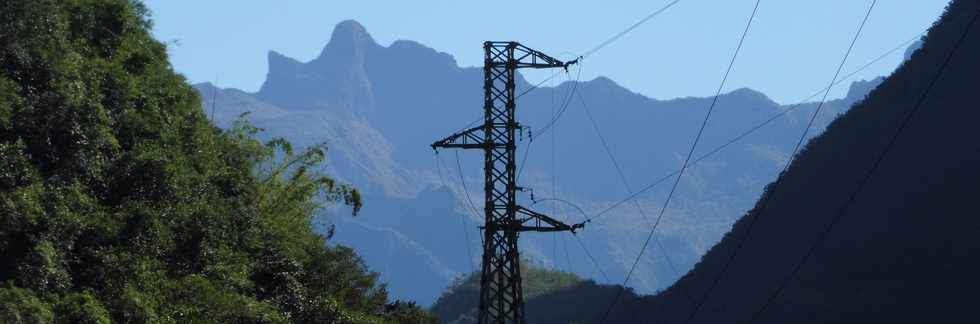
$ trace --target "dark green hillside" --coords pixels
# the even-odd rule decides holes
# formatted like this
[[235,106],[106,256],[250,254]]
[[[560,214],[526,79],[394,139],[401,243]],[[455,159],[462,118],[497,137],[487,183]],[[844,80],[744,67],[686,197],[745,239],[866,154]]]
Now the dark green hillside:
[[[477,309],[479,301],[480,277],[477,271],[464,277],[458,278],[435,303],[431,310],[443,323],[476,323]],[[524,293],[527,299],[543,295],[562,291],[570,287],[586,284],[583,279],[572,273],[558,271],[529,266],[522,261],[522,274],[524,278]]]
[[[771,196],[764,214],[760,204],[734,225],[732,231],[703,257],[700,263],[675,285],[655,296],[639,297],[626,294],[605,323],[980,323],[980,219],[976,201],[980,194],[980,90],[980,24],[970,24],[980,8],[976,0],[955,0],[925,38],[923,47],[857,106],[831,124],[823,135],[811,141],[786,173],[782,174],[779,189],[765,192]],[[598,322],[615,288],[586,285],[532,300],[528,305],[529,321],[539,323]],[[919,109],[912,117],[865,185],[832,228],[834,220],[918,102],[967,28],[969,32]],[[735,258],[693,320],[688,318],[755,221],[754,227]],[[754,322],[750,320],[784,281],[786,285]],[[555,307],[578,310],[573,313],[533,317]],[[790,275],[813,245],[817,247],[796,274]]]
[[244,122],[226,133],[213,126],[203,113],[197,93],[170,67],[165,46],[152,38],[146,9],[138,2],[122,0],[7,0],[0,2],[0,323],[310,323],[419,322],[429,316],[412,304],[389,302],[385,289],[351,249],[330,246],[310,229],[313,212],[325,204],[344,203],[356,213],[361,204],[358,192],[314,171],[324,158],[323,146],[295,153],[286,141],[276,140],[263,144],[252,138],[259,130]]

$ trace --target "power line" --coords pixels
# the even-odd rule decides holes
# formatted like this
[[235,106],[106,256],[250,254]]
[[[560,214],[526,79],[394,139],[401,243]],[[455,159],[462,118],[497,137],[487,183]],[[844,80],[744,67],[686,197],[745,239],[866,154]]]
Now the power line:
[[[463,231],[467,256],[468,258],[466,262],[470,269],[471,273],[475,271],[473,264],[473,257],[467,228],[465,218],[461,217],[462,231]],[[443,174],[443,169],[441,165],[439,156],[436,154],[435,159],[437,168],[439,175],[440,180],[445,188],[452,189],[448,186]]]
[[[653,12],[610,38],[597,45],[583,54],[580,58],[584,59],[591,56],[602,49],[644,24],[673,6],[681,0],[674,0]],[[557,76],[560,72],[554,72],[552,75],[527,89],[519,94],[516,98],[519,98],[528,93],[536,89],[545,83]]]
[[[921,38],[925,34],[925,30],[891,48],[843,77],[839,78],[833,85],[818,90],[801,100],[796,104],[777,113],[721,145],[702,155],[692,162],[696,164],[710,157],[755,132],[779,118],[784,116],[808,103],[809,100],[820,95],[830,88],[837,86],[898,51],[905,48],[911,43]],[[631,201],[639,195],[649,190],[670,178],[680,173],[679,169],[671,173],[663,176],[657,180],[624,198],[591,217],[586,216],[585,222],[591,222],[619,206],[623,203]],[[661,242],[656,240],[661,250],[666,251]],[[610,280],[605,273],[601,273],[608,282]],[[522,162],[521,170],[527,164]],[[594,264],[596,260],[590,256]],[[669,264],[674,264],[668,259]],[[529,139],[533,142],[533,136]],[[576,237],[581,243],[580,238]],[[580,100],[585,100],[580,97]]]
[[[589,57],[605,47],[609,45],[625,35],[659,15],[680,1],[681,0],[673,0],[673,1],[653,12],[637,22],[603,42],[594,47],[579,58],[582,59]],[[547,78],[533,85],[516,96],[518,99],[530,92],[538,88],[543,84],[557,77],[561,72],[559,71],[554,73]],[[480,117],[462,128],[463,130],[467,129],[484,118]]]
[[[457,169],[459,177],[460,183],[460,189],[463,193],[466,198],[466,202],[468,203],[469,210],[473,213],[475,218],[479,219],[480,215],[478,210],[470,197],[469,192],[465,183],[461,166],[459,159],[458,152],[454,152],[456,153],[456,159]],[[440,177],[442,177],[441,157],[436,154],[437,161],[437,165],[440,169]],[[472,253],[469,249],[467,252],[472,260]],[[483,237],[484,236],[480,235],[481,247],[483,243]],[[464,233],[467,237],[468,241],[468,232],[466,232],[464,227]],[[465,219],[464,221],[464,225],[465,227]],[[472,270],[472,264],[471,267]]]
[[[577,90],[580,79],[582,66],[579,65],[576,80],[573,84],[572,88],[570,92],[563,101],[564,103],[557,116],[553,113],[549,123],[544,126],[541,131],[537,132],[539,137],[543,135],[554,126],[560,117],[567,109],[571,101],[572,97]],[[525,167],[527,159],[530,154],[530,150],[533,144],[533,136],[529,127],[529,141],[525,146],[525,152],[521,164],[518,168],[517,178],[520,179]],[[553,91],[551,95],[555,95]]]
[[561,236],[563,247],[565,254],[566,261],[567,267],[569,273],[574,273],[570,256],[567,243],[567,239],[565,236]]
[[522,97],[528,93],[538,88],[543,84],[551,80],[560,74],[562,72],[554,72],[552,75],[545,79],[531,86],[530,88],[526,89],[520,93],[517,97],[517,98],[521,98]]
[[582,56],[583,58],[588,57],[612,43],[650,20],[668,9],[680,1],[681,0],[674,0],[663,7],[655,11],[627,28],[609,39],[598,45],[588,51]]
[[[825,87],[818,90],[788,108],[774,114],[762,122],[741,133],[725,143],[698,157],[693,163],[695,164],[700,162],[715,154],[757,131],[763,127],[780,118],[801,107],[812,99],[822,94],[833,87],[837,86],[898,51],[905,48],[911,43],[920,39],[928,31],[926,30],[900,43],[837,80],[831,87]],[[679,173],[680,173],[680,168],[671,173],[664,175],[648,185],[607,207],[586,220],[586,222],[590,222],[604,215],[623,204],[632,200],[639,195],[648,191]],[[518,175],[522,174],[523,168],[525,164],[523,161]],[[525,152],[529,152],[530,142],[526,147]],[[529,136],[532,142],[534,136]],[[527,157],[525,154],[524,160],[525,162]]]
[[[816,91],[792,106],[777,113],[749,129],[725,143],[698,157],[693,163],[698,163],[710,157],[751,134],[781,117],[801,107],[811,99],[818,96],[828,89],[837,86],[885,58],[906,47],[911,43],[921,38],[925,33],[924,31],[902,42],[869,61],[853,71],[842,77],[830,87],[826,87]],[[640,190],[617,202],[591,217],[583,213],[585,217],[585,222],[590,222],[604,215],[624,203],[632,200],[637,196],[649,190],[677,174],[681,171],[678,169],[671,173],[663,176],[649,185],[640,189]],[[609,278],[598,264],[595,259],[581,241],[576,235],[576,239],[605,280],[609,282]],[[665,250],[662,244],[660,248]]]
[[602,275],[606,282],[612,282],[608,276],[598,263],[594,257],[582,241],[577,235],[573,235],[580,246],[594,265],[601,275]]
[[[583,109],[598,137],[607,155],[611,161],[618,175],[621,182],[624,186],[630,196],[633,196],[633,192],[626,178],[624,173],[617,160],[613,154],[595,119],[592,115],[585,100],[580,93],[575,93],[582,104]],[[680,277],[678,270],[671,260],[667,251],[658,237],[655,237],[656,242],[663,254],[666,261],[676,277]],[[649,225],[650,221],[637,199],[631,199],[640,214]]]
[[580,81],[582,66],[583,65],[579,65],[577,74],[576,79],[572,86],[572,88],[568,95],[565,98],[564,103],[560,109],[557,114],[553,114],[552,118],[550,119],[549,123],[542,127],[539,132],[539,136],[540,136],[548,132],[558,121],[564,113],[568,108],[574,95],[577,91]]
[[[518,180],[521,179],[522,174],[526,164],[528,156],[529,158],[531,145],[533,141],[533,138],[530,134],[529,136],[528,142],[525,146],[525,148],[521,163],[521,164],[518,168],[517,176]],[[531,130],[529,127],[529,135]]]
[[[538,88],[543,84],[550,81],[562,73],[563,72],[554,72],[551,76],[537,83],[526,89],[516,96],[516,100],[522,97],[528,93]],[[484,119],[484,117],[482,116],[475,119],[460,129],[460,131],[468,129]]]
[[[606,282],[612,282],[608,276],[582,241],[577,235],[573,233],[573,235],[580,246],[589,258],[598,272],[602,275]],[[579,211],[584,219],[586,219],[587,215],[581,207],[567,200],[562,199],[558,198],[547,198],[543,199],[537,200],[531,204],[532,205],[549,201],[553,201],[552,200],[564,203],[570,206]]]
[[[555,108],[555,91],[551,92],[551,102],[552,116],[549,123],[545,125],[539,133],[540,136],[550,130],[554,130],[551,133],[552,167],[552,193],[557,199],[558,193],[557,181],[556,150],[557,145],[556,141],[557,137],[557,131],[554,131],[557,123],[561,116],[567,109],[571,102],[572,97],[576,92],[580,79],[582,67],[578,66],[576,79],[568,95],[564,98],[562,106],[556,113]],[[525,147],[525,152],[517,173],[517,177],[519,180],[526,165],[527,159],[530,155],[533,140],[529,129],[529,140]],[[552,256],[555,263],[556,267],[560,269],[558,261],[557,251],[558,243],[558,233],[553,233],[553,247]],[[562,241],[564,246],[566,259],[569,268],[568,271],[571,272],[571,262],[568,253],[567,245],[563,237]],[[556,201],[553,207],[553,213],[556,217],[558,213],[557,201]],[[553,79],[553,77],[540,82],[540,84]],[[557,89],[553,84],[552,89]]]
[[737,255],[744,243],[751,234],[752,230],[757,222],[764,214],[771,198],[777,191],[784,177],[782,176],[788,169],[806,138],[813,124],[821,109],[825,103],[831,88],[837,80],[844,66],[863,30],[878,0],[873,0],[861,22],[835,73],[823,95],[821,100],[796,144],[782,171],[774,183],[769,192],[765,193],[760,204],[759,212],[749,220],[749,224],[745,234],[736,244],[735,249],[722,267],[722,269],[715,277],[704,296],[703,296],[685,322],[689,322],[693,320],[701,308],[706,302]]
[[702,123],[687,155],[680,171],[665,201],[650,233],[647,237],[642,246],[622,285],[615,296],[613,301],[606,310],[600,323],[605,321],[613,307],[617,302],[636,268],[663,217],[666,210],[687,167],[705,129],[722,90],[725,85],[753,21],[758,10],[761,0],[757,0],[736,47],[725,73]]
[[803,258],[796,264],[789,275],[784,279],[759,310],[754,313],[750,323],[755,321],[781,293],[789,282],[809,259],[817,248],[826,238],[833,228],[839,221],[864,187],[868,182],[887,154],[891,151],[899,136],[909,124],[915,113],[919,110],[947,67],[956,52],[961,46],[980,15],[980,10],[978,10],[967,25],[961,36],[942,64],[937,72],[913,107],[906,115],[896,132],[887,143],[885,148],[878,156],[870,169],[862,179],[856,190],[852,192],[848,199],[840,208],[825,230],[821,233],[816,242],[810,246]]
[[458,151],[454,151],[456,164],[460,183],[463,190],[465,196],[469,205],[472,209],[475,215],[479,215],[479,212],[472,200],[466,185],[459,157]]
[[[792,106],[781,111],[773,115],[764,121],[745,131],[727,142],[704,154],[694,161],[695,164],[715,154],[758,130],[779,118],[801,107],[811,99],[820,95],[830,87],[825,87],[815,92]],[[903,48],[914,41],[921,38],[925,31],[899,44],[853,71],[844,77],[840,78],[832,87],[840,84],[885,58]],[[628,202],[637,196],[651,189],[680,172],[678,169],[669,174],[665,175],[648,185],[642,188],[629,196],[614,203],[593,216],[587,221],[590,222],[606,214],[626,202]]]
[[[655,17],[661,14],[679,2],[681,0],[673,0],[666,5],[653,12],[624,30],[589,50],[584,55],[580,56],[578,71],[576,81],[573,85],[572,95],[574,94],[580,82],[582,60],[592,55],[635,29],[641,25],[649,21]],[[516,98],[520,98],[532,91],[538,88],[543,84],[550,81],[559,75],[561,71],[554,73],[550,76],[518,94]],[[556,123],[558,118],[553,118],[546,126],[542,127],[539,135],[543,135],[552,124]],[[470,123],[461,129],[467,129],[481,120],[482,116]],[[519,172],[519,175],[523,170],[523,162],[518,173]],[[531,143],[528,143],[526,152],[529,151]],[[567,103],[562,110],[562,114],[567,108]],[[571,102],[571,94],[566,101]]]
[[[550,81],[562,73],[563,72],[554,72],[547,78],[535,84],[521,92],[515,97],[518,99],[522,97],[528,93],[538,88],[545,83]],[[481,116],[472,121],[465,126],[459,130],[463,130],[467,129],[471,127],[485,118]]]
[[[524,91],[517,96],[518,99],[522,97],[529,92],[539,87],[543,84],[551,80],[562,72],[555,72],[549,77],[543,80],[529,88]],[[468,129],[484,119],[485,117],[481,116],[468,123],[467,125],[460,128],[458,132]]]
[[[696,163],[702,159],[707,157],[707,156],[712,154],[725,147],[738,140],[742,137],[744,137],[745,136],[740,136],[731,142],[720,147],[710,153],[703,156],[696,161],[694,162]],[[475,209],[475,207],[472,202],[472,201],[469,196],[467,191],[464,189],[464,193],[466,193],[471,208]],[[645,189],[632,195],[624,201],[627,201],[633,198],[637,194],[641,193],[641,192],[647,190]],[[461,168],[459,165],[458,156],[457,157],[457,166],[460,172],[460,174],[462,173]],[[463,180],[461,175],[461,181],[464,186],[465,186],[465,180]],[[792,108],[779,115],[781,115],[786,113],[790,110],[794,109],[795,107]],[[477,120],[469,124],[471,125],[477,122],[479,122],[479,118]],[[755,130],[751,130],[744,135],[746,135],[749,133],[753,132]],[[669,6],[679,1],[673,1],[675,2],[668,5]],[[770,121],[766,121],[763,125],[766,124],[771,121],[770,119]],[[539,84],[539,85],[547,81],[547,80],[544,81],[540,83]],[[680,172],[676,172],[673,174],[682,173]],[[717,94],[714,99],[717,100]],[[527,93],[527,92],[520,94],[522,95]],[[603,214],[604,213],[609,210],[605,210],[607,211],[603,211]],[[557,75],[557,74],[552,76],[552,78]],[[529,141],[528,145],[532,144]],[[601,216],[601,213],[598,215],[597,216]],[[617,203],[616,205],[620,204],[621,203]],[[878,59],[874,60],[877,61]],[[689,155],[688,160],[690,157]],[[757,5],[758,7],[758,2]],[[857,72],[856,70],[855,73]],[[549,80],[551,79],[550,77]],[[761,124],[760,127],[762,126]],[[526,156],[525,159],[526,161]]]

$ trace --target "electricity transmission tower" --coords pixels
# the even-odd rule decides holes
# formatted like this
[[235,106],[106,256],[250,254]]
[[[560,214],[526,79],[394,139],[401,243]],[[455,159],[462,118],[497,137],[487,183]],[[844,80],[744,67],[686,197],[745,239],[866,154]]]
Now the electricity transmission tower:
[[433,149],[444,148],[484,149],[485,191],[485,217],[480,299],[479,304],[479,323],[525,323],[525,313],[519,260],[518,241],[519,233],[526,231],[548,232],[571,231],[581,228],[583,224],[569,225],[516,204],[516,192],[521,189],[516,183],[516,133],[521,127],[515,120],[516,97],[515,90],[515,80],[516,70],[522,68],[566,68],[578,60],[566,63],[515,42],[485,42],[484,91],[484,124],[452,135],[432,144]]

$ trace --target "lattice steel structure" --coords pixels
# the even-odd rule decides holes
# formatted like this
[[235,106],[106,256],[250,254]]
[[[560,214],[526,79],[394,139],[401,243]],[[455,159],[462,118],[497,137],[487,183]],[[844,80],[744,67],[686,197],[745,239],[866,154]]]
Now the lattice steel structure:
[[519,189],[516,183],[516,134],[521,127],[515,120],[516,97],[515,82],[516,70],[522,68],[566,68],[577,61],[566,63],[515,42],[485,42],[484,90],[485,96],[484,109],[485,119],[484,124],[452,135],[432,144],[433,149],[446,148],[483,149],[485,154],[484,166],[485,176],[485,217],[480,300],[479,305],[479,323],[525,323],[525,316],[518,246],[519,233],[525,231],[551,232],[558,231],[574,231],[584,225],[568,225],[547,216],[518,205],[516,201],[516,193]]

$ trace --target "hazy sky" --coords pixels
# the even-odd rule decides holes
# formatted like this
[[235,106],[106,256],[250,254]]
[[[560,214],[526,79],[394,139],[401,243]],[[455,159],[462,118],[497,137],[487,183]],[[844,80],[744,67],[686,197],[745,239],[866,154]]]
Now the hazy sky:
[[[256,91],[267,74],[267,53],[270,49],[305,62],[315,57],[329,40],[334,24],[349,18],[361,22],[379,43],[386,46],[396,39],[413,40],[454,56],[461,66],[481,65],[483,40],[515,40],[554,56],[569,58],[589,50],[670,1],[666,0],[592,1],[463,1],[441,0],[384,1],[370,0],[314,1],[147,0],[155,22],[155,36],[169,43],[173,66],[193,82],[217,81],[220,86]],[[713,95],[755,0],[684,0],[584,61],[583,80],[605,75],[632,90],[658,99]],[[725,90],[748,87],[764,92],[780,103],[792,103],[827,85],[871,0],[764,0]],[[853,69],[928,28],[942,12],[948,0],[879,0],[847,66]],[[868,79],[891,71],[901,60],[901,51],[857,76]],[[527,75],[533,81],[543,79],[543,74]]]

